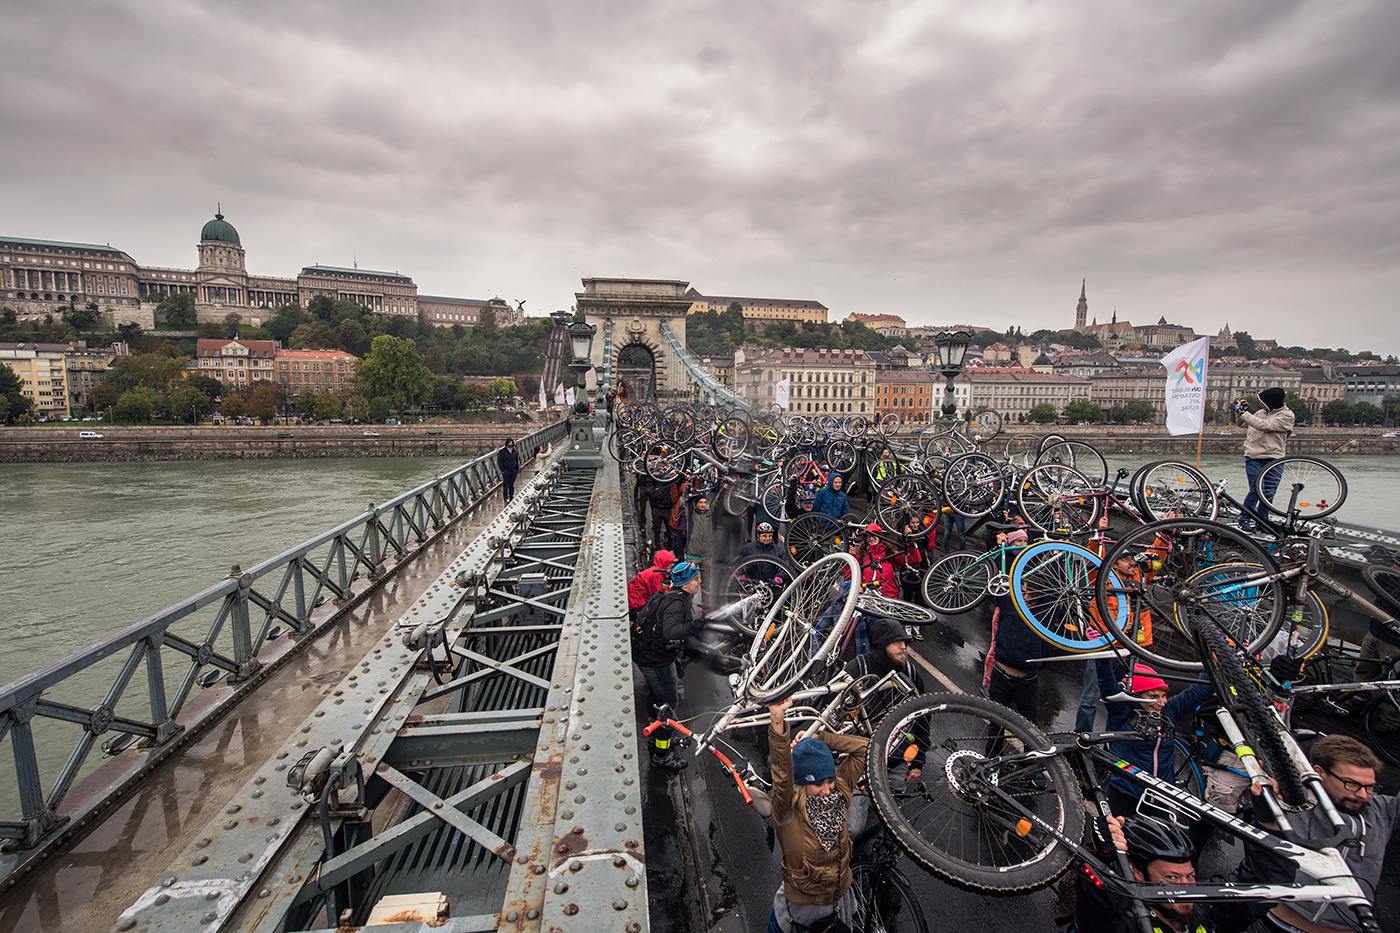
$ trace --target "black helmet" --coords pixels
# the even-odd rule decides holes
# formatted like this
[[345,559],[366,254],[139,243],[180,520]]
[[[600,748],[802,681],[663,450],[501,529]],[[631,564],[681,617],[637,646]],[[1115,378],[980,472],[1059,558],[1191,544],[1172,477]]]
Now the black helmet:
[[1128,857],[1140,866],[1156,860],[1184,863],[1192,862],[1196,856],[1195,847],[1186,833],[1177,826],[1148,817],[1135,817],[1124,820],[1123,830],[1128,846]]

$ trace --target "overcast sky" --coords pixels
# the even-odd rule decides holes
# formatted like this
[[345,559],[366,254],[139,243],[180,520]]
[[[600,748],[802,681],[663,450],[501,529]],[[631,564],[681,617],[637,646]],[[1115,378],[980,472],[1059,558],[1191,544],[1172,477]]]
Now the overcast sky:
[[1070,327],[1081,278],[1087,277],[1091,315],[1151,323],[1161,316],[1212,334],[1223,324],[1290,343],[1400,351],[1400,4],[1389,0],[963,3],[699,2],[382,3],[5,0],[0,6],[0,234],[112,243],[147,265],[194,266],[196,234],[218,200],[241,234],[252,272],[288,275],[313,262],[402,270],[426,293],[527,300],[527,313],[568,306],[583,274],[681,278],[708,293],[821,299],[834,312],[896,312],[911,322]]

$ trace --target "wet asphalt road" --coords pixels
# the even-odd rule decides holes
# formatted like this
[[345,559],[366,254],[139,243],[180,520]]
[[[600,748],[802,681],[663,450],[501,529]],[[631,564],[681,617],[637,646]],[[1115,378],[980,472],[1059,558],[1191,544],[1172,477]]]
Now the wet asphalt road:
[[[649,770],[645,752],[640,756],[646,801],[645,822],[651,929],[657,933],[758,933],[765,930],[772,897],[780,880],[778,843],[767,821],[744,804],[733,783],[710,754],[692,759],[690,767],[677,779]],[[949,885],[906,858],[899,865],[920,898],[932,930],[974,930],[980,933],[1034,933],[1054,930],[1055,896],[1052,888],[1015,897],[988,897]],[[991,601],[969,614],[948,617],[925,628],[925,640],[912,646],[925,662],[924,677],[931,690],[945,690],[944,678],[966,693],[980,693],[981,659],[989,642]],[[1071,729],[1082,682],[1082,661],[1047,663],[1042,672],[1040,723],[1050,732]],[[704,712],[722,709],[731,697],[725,678],[697,660],[687,668],[681,709],[683,718],[698,717],[701,728],[709,721]],[[1400,933],[1400,833],[1391,846],[1376,912],[1386,933]],[[1300,725],[1326,732],[1346,732],[1347,722],[1330,717],[1304,716]],[[764,751],[755,744],[738,745],[765,774]],[[1393,793],[1400,778],[1393,768],[1384,778]],[[1230,859],[1228,850],[1215,858]],[[637,690],[645,689],[638,677]]]

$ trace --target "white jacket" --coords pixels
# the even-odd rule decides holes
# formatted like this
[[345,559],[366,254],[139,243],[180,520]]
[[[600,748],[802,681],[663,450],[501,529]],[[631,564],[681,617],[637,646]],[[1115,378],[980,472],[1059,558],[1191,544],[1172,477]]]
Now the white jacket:
[[1287,438],[1293,433],[1295,422],[1295,413],[1285,405],[1278,409],[1263,411],[1258,413],[1242,412],[1238,418],[1247,428],[1243,451],[1246,458],[1255,459],[1275,459],[1286,455]]

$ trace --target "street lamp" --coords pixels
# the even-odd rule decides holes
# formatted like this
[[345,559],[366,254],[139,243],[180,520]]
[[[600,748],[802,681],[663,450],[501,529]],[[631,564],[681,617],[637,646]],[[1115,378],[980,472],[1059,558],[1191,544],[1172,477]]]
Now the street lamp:
[[573,361],[567,366],[575,374],[578,387],[575,410],[578,414],[587,412],[586,385],[586,376],[591,367],[591,350],[594,337],[598,326],[589,324],[580,318],[568,326],[567,331],[573,357]]
[[952,419],[956,414],[957,407],[954,397],[954,381],[964,368],[964,361],[967,350],[973,335],[965,330],[939,332],[935,338],[938,360],[931,368],[942,375],[945,380],[945,397],[942,409],[943,419]]

